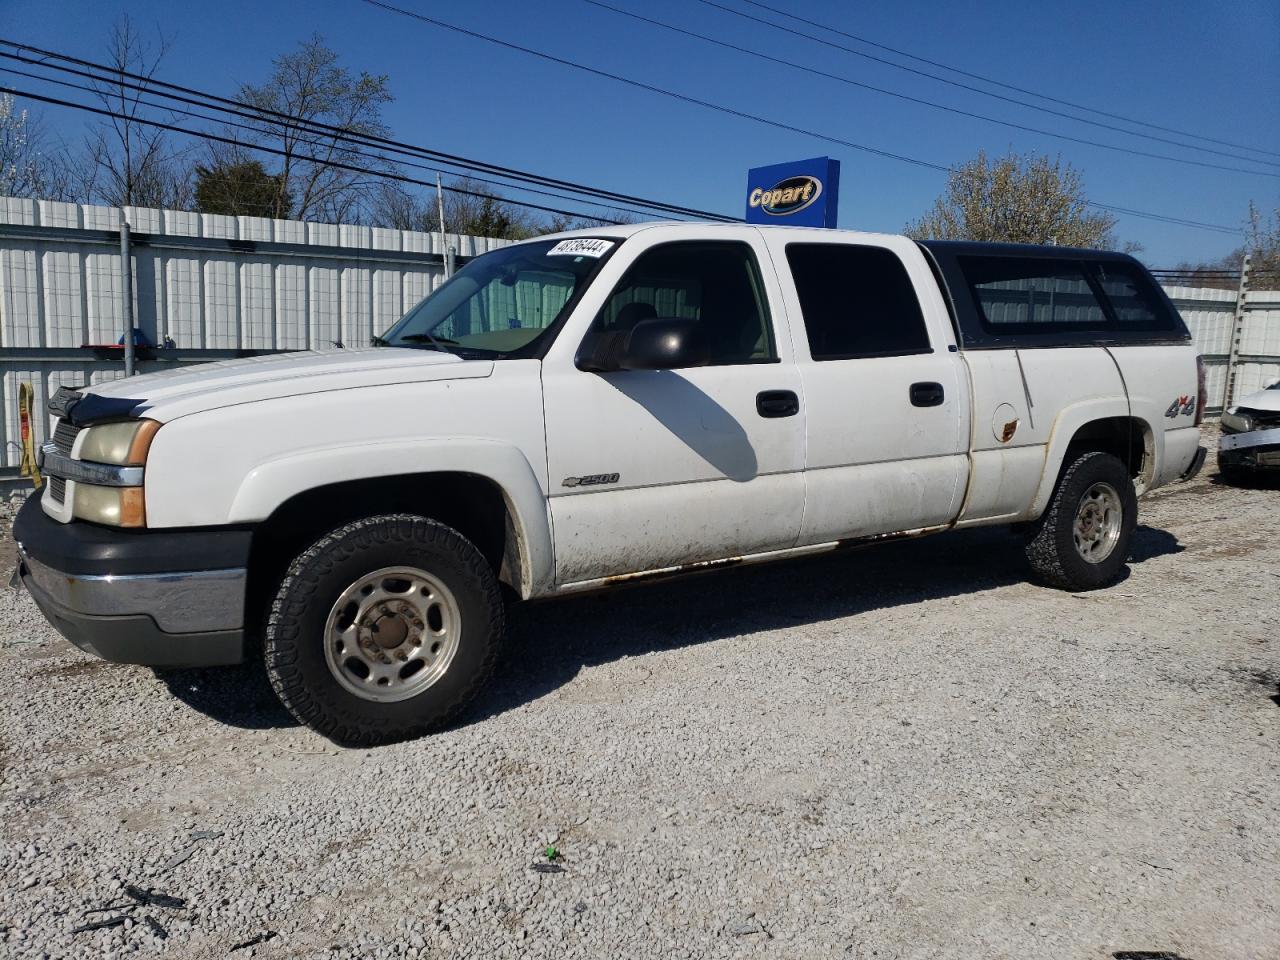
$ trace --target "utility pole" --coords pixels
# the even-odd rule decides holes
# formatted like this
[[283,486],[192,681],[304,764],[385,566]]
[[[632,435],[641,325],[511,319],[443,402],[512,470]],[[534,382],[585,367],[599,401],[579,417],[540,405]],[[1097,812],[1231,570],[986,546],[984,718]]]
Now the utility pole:
[[133,290],[130,229],[124,212],[122,209],[120,224],[120,250],[122,297],[121,301],[124,324],[124,355],[125,377],[134,376],[135,360]]
[[446,280],[452,275],[452,251],[448,248],[447,243],[441,176],[437,172],[437,198],[441,253],[445,276]]
[[1243,258],[1236,302],[1223,405],[1224,412],[1234,404],[1241,343],[1243,335],[1246,315],[1246,302],[1250,280],[1251,264],[1251,257],[1247,252]]

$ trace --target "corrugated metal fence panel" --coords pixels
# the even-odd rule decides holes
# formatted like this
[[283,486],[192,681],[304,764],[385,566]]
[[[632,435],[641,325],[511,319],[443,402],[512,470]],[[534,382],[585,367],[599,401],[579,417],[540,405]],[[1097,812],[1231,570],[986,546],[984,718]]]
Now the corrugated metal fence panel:
[[[246,217],[230,217],[129,207],[123,211],[134,234],[148,235],[132,248],[136,323],[151,342],[161,344],[167,335],[182,349],[334,349],[333,343],[366,344],[443,281],[443,266],[437,261],[443,249],[438,234]],[[52,234],[57,230],[118,232],[121,209],[0,197],[0,224],[51,230],[49,238],[0,238],[0,448],[0,466],[18,464],[18,383],[31,382],[37,395],[36,439],[47,436],[43,403],[59,386],[97,382],[122,375],[118,361],[15,361],[3,356],[3,348],[77,348],[87,344],[115,344],[123,332],[118,241],[104,235],[70,240]],[[449,234],[445,243],[465,258],[504,245],[509,241]],[[165,244],[165,238],[219,240],[222,249],[199,249]],[[323,251],[254,249],[251,244],[283,244],[332,248]],[[243,248],[229,248],[225,241],[243,241]]]
[[1205,355],[1221,355],[1225,358],[1229,354],[1234,324],[1236,291],[1207,288],[1174,287],[1166,287],[1166,292],[1174,303],[1193,336],[1198,350]]

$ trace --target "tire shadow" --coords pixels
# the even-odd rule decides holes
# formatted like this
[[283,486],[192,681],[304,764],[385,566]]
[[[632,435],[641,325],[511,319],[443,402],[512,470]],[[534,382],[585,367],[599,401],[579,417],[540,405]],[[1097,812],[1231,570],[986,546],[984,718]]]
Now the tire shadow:
[[282,705],[271,687],[261,658],[254,658],[244,664],[228,667],[189,669],[157,669],[153,672],[174,697],[192,709],[219,723],[242,729],[280,729],[299,726],[298,722]]
[[1176,536],[1167,531],[1139,524],[1135,529],[1130,542],[1129,551],[1129,563],[1140,563],[1154,558],[1183,552],[1186,548],[1178,541]]

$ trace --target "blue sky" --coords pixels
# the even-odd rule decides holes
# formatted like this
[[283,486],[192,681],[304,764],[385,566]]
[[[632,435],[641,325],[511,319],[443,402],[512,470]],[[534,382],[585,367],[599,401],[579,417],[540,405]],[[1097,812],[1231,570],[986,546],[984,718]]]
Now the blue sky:
[[[944,186],[945,175],[641,91],[379,10],[357,0],[223,2],[2,0],[3,36],[98,60],[112,20],[127,10],[139,26],[167,34],[174,43],[160,77],[227,95],[241,82],[262,80],[272,57],[318,31],[352,68],[387,74],[396,99],[384,116],[398,138],[435,149],[645,196],[741,215],[747,167],[825,154],[842,161],[840,226],[894,232],[926,209]],[[1147,3],[925,2],[921,0],[852,4],[821,0],[768,0],[768,4],[943,63],[1099,109],[1280,154],[1280,6],[1273,0]],[[1091,200],[1230,226],[1242,222],[1250,198],[1266,208],[1280,207],[1280,179],[1126,155],[941,112],[704,44],[575,0],[397,1],[400,6],[648,83],[839,138],[946,165],[965,161],[979,150],[1057,153],[1083,172]],[[752,23],[692,0],[607,0],[616,6],[838,75],[1001,119],[1142,150],[1280,173],[1280,155],[1269,168],[1099,129],[937,83]],[[1221,256],[1240,242],[1232,236],[1122,216],[1118,236],[1144,244],[1143,258],[1154,266]],[[47,123],[69,140],[80,136],[84,118],[46,107]],[[767,19],[781,19],[735,0],[716,0]]]

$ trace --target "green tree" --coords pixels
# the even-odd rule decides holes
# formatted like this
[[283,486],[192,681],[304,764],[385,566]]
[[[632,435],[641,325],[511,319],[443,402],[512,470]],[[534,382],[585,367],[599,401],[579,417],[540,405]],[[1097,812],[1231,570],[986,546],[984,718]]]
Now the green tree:
[[289,218],[293,201],[280,175],[269,174],[260,161],[250,160],[230,163],[214,163],[208,166],[200,165],[195,166],[196,183],[195,196],[197,209],[203,213],[228,215]]
[[1114,246],[1115,218],[1104,212],[1089,212],[1080,173],[1059,159],[1042,156],[1021,156],[1014,153],[992,161],[981,150],[975,158],[951,170],[944,194],[935,201],[933,208],[905,228],[907,235],[920,239],[959,239],[1104,248]]

